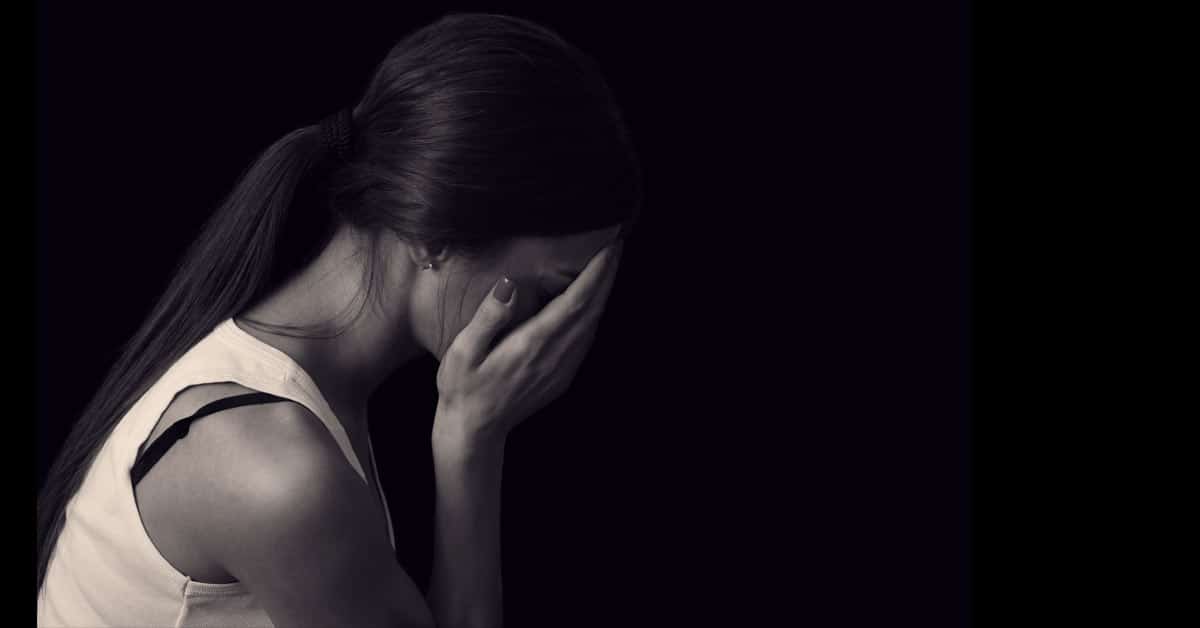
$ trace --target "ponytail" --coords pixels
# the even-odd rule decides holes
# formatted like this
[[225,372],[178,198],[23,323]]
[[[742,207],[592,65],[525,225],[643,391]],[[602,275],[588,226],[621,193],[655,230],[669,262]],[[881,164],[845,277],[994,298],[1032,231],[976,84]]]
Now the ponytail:
[[313,190],[327,150],[318,125],[292,131],[265,150],[245,173],[218,210],[208,220],[178,266],[166,290],[138,331],[122,348],[120,356],[70,432],[50,469],[37,501],[37,583],[40,592],[53,549],[64,524],[67,503],[80,486],[101,445],[124,414],[168,368],[219,323],[243,311],[315,251],[329,232],[329,213],[315,206],[325,197]]

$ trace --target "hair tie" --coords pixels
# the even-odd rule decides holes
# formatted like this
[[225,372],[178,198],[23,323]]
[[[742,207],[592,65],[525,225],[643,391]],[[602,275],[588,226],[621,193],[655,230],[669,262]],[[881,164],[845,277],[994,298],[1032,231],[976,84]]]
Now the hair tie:
[[344,108],[324,118],[319,125],[321,141],[324,146],[344,161],[349,160],[352,150],[353,116],[350,108]]

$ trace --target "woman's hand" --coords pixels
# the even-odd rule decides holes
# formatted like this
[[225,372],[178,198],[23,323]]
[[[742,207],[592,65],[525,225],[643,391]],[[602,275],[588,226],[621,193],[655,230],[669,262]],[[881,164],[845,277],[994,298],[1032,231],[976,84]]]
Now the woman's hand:
[[502,279],[483,301],[472,319],[456,337],[444,355],[437,374],[439,401],[433,431],[434,442],[470,445],[482,442],[503,441],[512,428],[567,390],[590,346],[616,274],[623,243],[619,241],[607,246],[595,255],[567,289],[492,348],[496,337],[513,318],[513,305],[521,295],[513,293],[506,304],[497,294],[516,289],[510,280]]

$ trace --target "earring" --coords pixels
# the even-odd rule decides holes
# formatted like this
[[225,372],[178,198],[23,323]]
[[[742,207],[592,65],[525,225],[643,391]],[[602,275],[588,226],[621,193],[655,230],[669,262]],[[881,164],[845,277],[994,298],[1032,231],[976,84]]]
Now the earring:
[[433,268],[433,263],[431,262],[427,262],[421,269],[428,270]]

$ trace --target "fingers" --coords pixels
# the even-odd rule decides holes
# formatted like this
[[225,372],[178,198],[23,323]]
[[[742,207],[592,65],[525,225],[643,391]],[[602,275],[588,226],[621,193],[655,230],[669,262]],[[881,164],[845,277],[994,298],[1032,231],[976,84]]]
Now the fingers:
[[588,316],[598,319],[602,314],[607,303],[608,297],[615,282],[615,278],[619,267],[625,241],[621,240],[616,245],[615,256],[610,267],[606,271],[602,284],[596,295],[592,299],[591,306],[588,310]]
[[513,318],[513,305],[516,299],[515,290],[515,283],[506,277],[502,277],[480,304],[474,316],[452,342],[450,349],[466,360],[470,365],[478,365],[486,356],[495,338]]
[[608,298],[615,281],[616,273],[620,258],[620,250],[618,256],[611,268],[606,274],[602,284],[584,312],[571,323],[558,328],[552,341],[557,346],[556,351],[563,353],[578,351],[586,352],[595,336],[599,323],[607,304]]
[[533,317],[526,321],[514,335],[537,343],[547,343],[563,331],[581,323],[593,322],[598,319],[613,284],[624,242],[619,241],[607,246],[591,258],[579,276],[569,285],[567,289],[552,300]]

